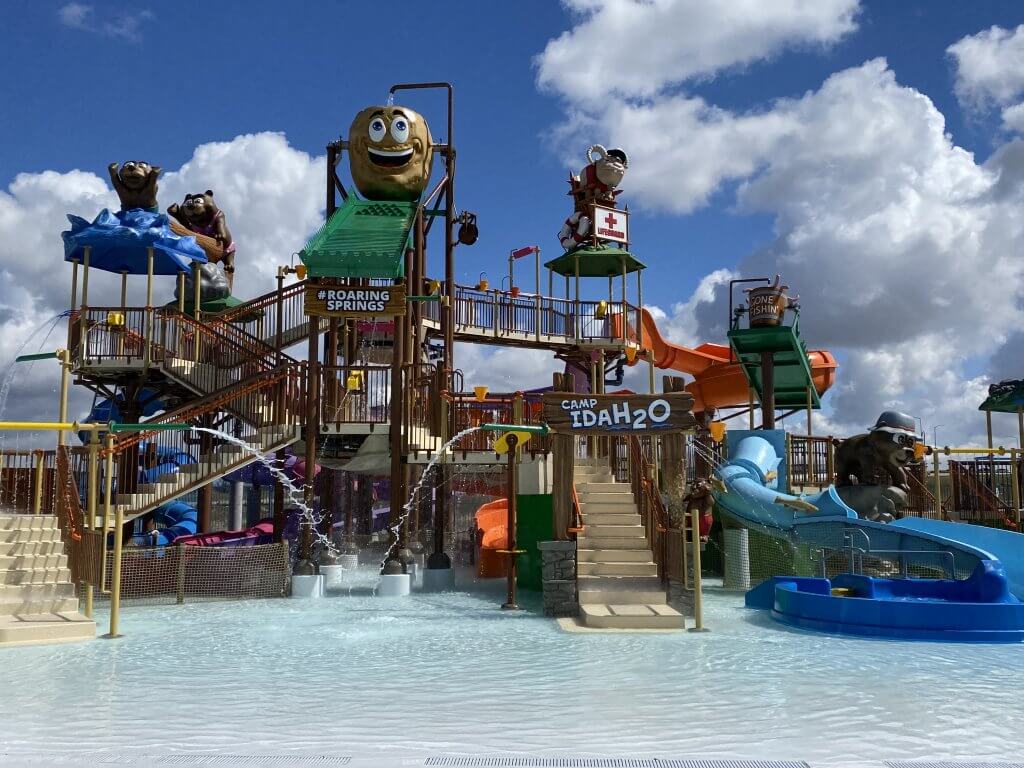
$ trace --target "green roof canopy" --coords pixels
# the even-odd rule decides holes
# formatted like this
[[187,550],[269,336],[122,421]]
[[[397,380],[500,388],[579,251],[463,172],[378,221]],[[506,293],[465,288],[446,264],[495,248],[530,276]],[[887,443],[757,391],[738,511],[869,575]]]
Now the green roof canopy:
[[351,192],[346,201],[309,241],[299,255],[312,277],[396,278],[404,276],[404,253],[409,243],[410,233],[418,206],[418,202],[380,201],[361,200]]
[[622,276],[624,263],[627,274],[647,268],[632,253],[624,249],[608,246],[598,246],[586,245],[571,250],[548,262],[544,266],[563,276],[575,276],[577,257],[579,261],[579,273],[581,277],[606,277]]
[[763,399],[763,382],[761,374],[761,352],[770,351],[774,353],[774,386],[776,407],[806,408],[808,387],[811,393],[812,408],[817,409],[821,407],[821,401],[813,382],[806,346],[792,325],[730,330],[728,337],[750,385],[756,392],[759,399]]
[[1024,381],[1009,381],[999,387],[999,391],[993,394],[990,387],[990,394],[978,408],[983,411],[1007,413],[1017,413],[1024,405]]

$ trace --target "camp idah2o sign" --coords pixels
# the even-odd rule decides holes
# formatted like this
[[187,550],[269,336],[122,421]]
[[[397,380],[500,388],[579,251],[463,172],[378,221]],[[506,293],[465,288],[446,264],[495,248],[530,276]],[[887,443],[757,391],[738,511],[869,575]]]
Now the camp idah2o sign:
[[406,311],[406,293],[404,284],[386,286],[340,286],[310,285],[306,288],[304,310],[307,315],[327,317],[362,318],[378,316],[404,315]]
[[593,395],[551,392],[544,395],[544,418],[550,429],[559,433],[620,435],[680,431],[694,428],[695,422],[692,412],[693,396],[684,392],[650,395],[624,394],[618,395]]

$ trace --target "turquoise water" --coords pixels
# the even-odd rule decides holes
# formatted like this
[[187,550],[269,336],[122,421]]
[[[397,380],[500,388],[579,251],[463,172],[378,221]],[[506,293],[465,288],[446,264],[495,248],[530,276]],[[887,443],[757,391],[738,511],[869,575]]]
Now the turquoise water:
[[92,751],[148,754],[187,752],[335,754],[385,758],[497,752],[685,757],[805,759],[814,766],[879,766],[882,759],[1012,759],[1024,754],[1023,650],[1020,646],[951,645],[838,638],[781,629],[761,612],[743,610],[741,595],[710,590],[706,595],[708,634],[569,634],[538,614],[537,600],[526,597],[527,612],[502,612],[500,584],[467,591],[387,600],[361,592],[317,601],[277,600],[124,609],[121,640],[0,650],[0,750],[9,753]]

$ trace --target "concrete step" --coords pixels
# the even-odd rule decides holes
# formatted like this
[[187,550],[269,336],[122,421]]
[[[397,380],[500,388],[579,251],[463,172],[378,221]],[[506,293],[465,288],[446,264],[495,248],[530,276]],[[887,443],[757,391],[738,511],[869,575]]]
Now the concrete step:
[[590,530],[585,530],[586,537],[578,537],[577,542],[578,548],[587,549],[639,549],[647,551],[649,556],[649,550],[647,541],[645,537],[602,537],[592,536]]
[[63,550],[63,544],[60,540],[42,541],[30,541],[0,542],[0,557],[11,556],[62,554]]
[[683,615],[666,605],[658,604],[584,604],[581,599],[580,614],[583,622],[586,626],[598,628],[641,629],[683,629],[685,625]]
[[643,525],[634,525],[596,524],[588,520],[585,514],[584,516],[585,532],[588,539],[593,538],[633,537],[646,538],[646,533]]
[[580,603],[615,604],[667,604],[667,596],[665,587],[657,577],[608,576],[580,575],[577,582]]
[[580,539],[578,543],[577,556],[578,563],[591,562],[589,563],[610,562],[618,563],[633,562],[647,563],[651,561],[651,552],[648,548],[612,549],[596,549],[584,547],[583,543],[586,539]]
[[0,598],[0,617],[11,616],[29,616],[43,614],[65,612],[74,612],[78,610],[78,601],[77,597],[60,596],[62,597],[46,597],[10,600]]
[[41,528],[25,527],[19,527],[0,531],[0,545],[7,543],[13,543],[33,541],[41,542],[54,541],[60,541],[61,537],[61,531],[56,527],[45,527]]
[[598,466],[607,467],[609,460],[607,457],[576,457],[574,461],[574,466],[578,468]]
[[638,514],[639,510],[631,495],[601,494],[596,496],[579,497],[581,510],[601,513]]
[[578,495],[589,494],[603,494],[607,493],[632,495],[632,491],[631,486],[627,483],[622,483],[611,481],[603,481],[597,480],[591,481],[589,479],[585,482],[576,481],[576,487]]
[[54,568],[35,568],[9,569],[0,571],[0,585],[38,585],[64,583],[70,583],[71,576],[69,570],[65,567],[56,567]]
[[599,508],[608,505],[614,505],[627,508],[637,508],[632,494],[620,493],[589,493],[587,494],[578,494],[578,499],[581,506],[593,505]]
[[96,622],[81,615],[76,609],[66,611],[41,613],[33,615],[10,615],[0,616],[0,646],[6,646],[51,643],[81,641],[95,638]]
[[0,571],[29,569],[67,568],[67,556],[62,553],[41,555],[30,554],[22,555],[8,555],[0,556]]
[[22,584],[0,584],[0,602],[14,602],[53,599],[76,596],[75,585],[66,580],[66,582],[37,584],[28,583]]
[[657,577],[657,565],[651,560],[649,551],[643,551],[647,559],[643,561],[581,561],[577,563],[577,570],[578,576],[641,577]]
[[596,512],[583,512],[584,525],[642,525],[642,521],[639,513],[607,513],[598,511]]
[[615,482],[610,468],[606,467],[602,468],[595,467],[591,468],[582,468],[577,467],[574,471],[574,479],[579,482],[589,481],[592,482]]
[[59,526],[56,517],[51,515],[14,514],[12,515],[0,515],[0,532],[8,531],[16,529],[41,529],[48,528],[57,529]]

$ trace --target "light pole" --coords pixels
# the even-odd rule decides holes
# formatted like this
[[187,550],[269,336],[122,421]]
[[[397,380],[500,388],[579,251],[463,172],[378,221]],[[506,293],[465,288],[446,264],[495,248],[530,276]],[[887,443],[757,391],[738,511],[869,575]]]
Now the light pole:
[[944,426],[943,424],[933,425],[933,447],[938,447],[937,434],[937,429]]

